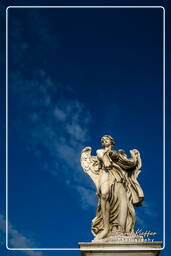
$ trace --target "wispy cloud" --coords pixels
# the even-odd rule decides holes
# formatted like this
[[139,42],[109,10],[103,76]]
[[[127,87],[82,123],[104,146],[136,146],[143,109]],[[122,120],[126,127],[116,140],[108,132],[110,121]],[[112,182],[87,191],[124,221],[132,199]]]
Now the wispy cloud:
[[143,204],[143,208],[144,214],[150,217],[156,217],[157,215],[156,211],[155,210],[156,206],[155,206],[154,202],[149,202],[145,201]]
[[144,227],[145,226],[145,222],[143,218],[138,215],[137,217],[136,215],[136,222],[140,227]]
[[82,195],[82,206],[85,210],[86,209],[90,206],[94,206],[92,207],[96,206],[97,202],[96,195],[94,191],[94,190],[86,188],[82,186],[77,186],[76,188],[78,192]]
[[156,210],[156,206],[154,202],[150,202],[146,200],[145,200],[142,205],[143,206],[137,209],[136,207],[136,222],[137,226],[139,226],[141,228],[149,230],[151,227],[152,226],[148,224],[152,221],[151,220],[155,221],[154,220],[157,216]]
[[[80,166],[80,153],[82,149],[88,142],[90,137],[89,132],[89,125],[91,120],[91,116],[85,105],[71,95],[67,87],[53,81],[43,70],[38,70],[32,79],[26,80],[23,78],[21,73],[13,73],[11,77],[10,87],[9,90],[14,99],[17,97],[17,101],[14,108],[12,108],[12,100],[10,103],[11,109],[10,111],[11,115],[15,116],[15,123],[12,124],[29,150],[37,155],[41,159],[43,166],[55,176],[61,171],[61,166],[68,184],[80,192],[81,191],[76,187],[80,185],[83,187],[89,186],[89,190],[93,188],[89,184],[88,177],[86,179]],[[91,200],[86,194],[87,204],[92,204]],[[81,198],[85,196],[85,193],[81,194]],[[55,97],[54,95],[59,95]]]
[[[9,78],[9,92],[10,96],[9,115],[10,128],[13,126],[18,133],[20,138],[25,146],[41,160],[42,168],[44,168],[54,176],[58,176],[62,169],[65,183],[76,191],[80,196],[81,202],[84,202],[86,196],[87,205],[92,205],[92,197],[88,197],[90,190],[94,191],[94,188],[88,178],[84,174],[80,166],[80,153],[83,147],[89,143],[90,136],[89,131],[89,127],[91,120],[91,114],[84,104],[77,97],[71,85],[60,83],[62,82],[48,74],[43,63],[41,63],[30,70],[30,68],[30,65],[34,66],[33,56],[28,56],[29,46],[23,33],[23,25],[16,17],[10,28],[11,34],[11,55],[9,61],[14,68],[11,70]],[[28,14],[28,19],[34,20],[35,25],[30,32],[41,41],[41,49],[46,52],[51,46],[51,41],[57,43],[57,48],[60,48],[60,40],[54,31],[49,31],[48,20],[41,18],[37,11],[31,10]],[[79,186],[84,187],[87,193],[80,192]],[[37,30],[36,26],[40,27],[41,22],[41,29]],[[26,70],[30,71],[29,77],[27,74]],[[11,122],[14,117],[16,122]]]
[[[9,236],[9,247],[14,248],[27,248],[34,247],[35,244],[33,240],[27,237],[21,233],[9,223],[9,230],[8,228]],[[6,230],[5,227],[5,218],[3,214],[0,214],[0,232],[4,237],[5,235]],[[30,256],[41,256],[43,255],[42,252],[36,251],[26,250],[21,252],[24,254]]]

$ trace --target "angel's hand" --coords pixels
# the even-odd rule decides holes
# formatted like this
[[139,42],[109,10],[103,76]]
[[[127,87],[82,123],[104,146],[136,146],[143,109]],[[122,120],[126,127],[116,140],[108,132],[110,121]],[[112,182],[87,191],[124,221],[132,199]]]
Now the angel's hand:
[[119,149],[118,152],[118,153],[123,154],[125,154],[125,151],[123,149]]

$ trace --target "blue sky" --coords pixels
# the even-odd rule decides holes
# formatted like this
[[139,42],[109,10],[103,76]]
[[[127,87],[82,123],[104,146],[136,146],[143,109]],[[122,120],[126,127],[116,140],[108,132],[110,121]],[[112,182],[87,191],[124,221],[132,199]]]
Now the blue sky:
[[[135,148],[140,150],[143,163],[142,170],[139,179],[145,194],[144,206],[136,209],[137,215],[136,229],[150,230],[158,233],[154,240],[162,240],[163,217],[162,208],[163,201],[162,138],[162,47],[162,9],[9,9],[9,191],[9,246],[13,248],[21,247],[48,248],[58,247],[75,248],[79,241],[89,241],[93,238],[91,234],[91,220],[95,216],[96,204],[95,189],[92,183],[80,168],[80,153],[83,147],[92,146],[94,155],[96,149],[101,148],[100,139],[103,134],[111,134],[116,140],[116,149],[124,148],[129,155],[129,150]],[[4,236],[5,209],[1,208],[0,225],[1,235]],[[35,252],[29,251],[22,255],[48,255],[40,251]],[[10,251],[7,255],[16,255]],[[48,252],[50,256],[55,252]]]

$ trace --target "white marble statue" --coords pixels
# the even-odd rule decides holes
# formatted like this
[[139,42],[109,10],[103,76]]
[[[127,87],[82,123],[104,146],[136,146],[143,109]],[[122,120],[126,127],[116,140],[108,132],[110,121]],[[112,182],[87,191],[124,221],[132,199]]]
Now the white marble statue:
[[140,172],[141,164],[141,159],[139,151],[135,149],[130,150],[131,157],[129,159],[123,150],[114,151],[113,148],[115,142],[111,136],[106,135],[101,138],[102,148],[96,151],[97,156],[91,156],[91,147],[86,147],[82,150],[81,157],[81,165],[84,171],[90,176],[94,183],[97,190],[98,204],[96,212],[96,216],[92,221],[92,232],[95,237],[95,241],[101,240],[106,238],[124,236],[135,236],[134,231],[135,219],[136,221],[134,206],[140,206],[144,198],[143,192],[137,180],[137,178]]

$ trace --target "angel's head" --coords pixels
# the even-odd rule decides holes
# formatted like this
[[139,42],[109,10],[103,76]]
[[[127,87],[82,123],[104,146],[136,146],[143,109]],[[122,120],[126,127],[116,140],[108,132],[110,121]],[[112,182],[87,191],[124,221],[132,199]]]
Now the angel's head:
[[105,148],[105,147],[109,147],[109,146],[113,147],[114,146],[116,142],[114,140],[110,135],[104,135],[101,139],[102,146]]

